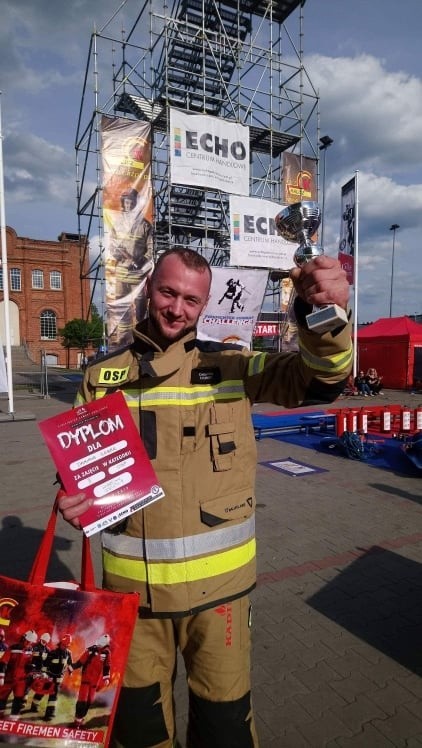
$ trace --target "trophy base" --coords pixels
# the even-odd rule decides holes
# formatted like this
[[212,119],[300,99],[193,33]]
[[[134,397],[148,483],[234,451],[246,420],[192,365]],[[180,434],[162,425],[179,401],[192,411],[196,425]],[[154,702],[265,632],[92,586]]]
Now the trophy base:
[[322,307],[314,307],[314,311],[306,316],[307,325],[310,330],[322,334],[330,331],[348,322],[347,314],[345,310],[335,304]]

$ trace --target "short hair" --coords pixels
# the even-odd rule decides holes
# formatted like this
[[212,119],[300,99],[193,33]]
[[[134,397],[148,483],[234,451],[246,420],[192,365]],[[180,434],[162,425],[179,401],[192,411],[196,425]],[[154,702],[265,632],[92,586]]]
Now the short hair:
[[211,282],[212,272],[209,262],[200,254],[195,250],[188,247],[180,246],[174,246],[162,253],[158,258],[151,276],[151,281],[153,282],[164,259],[171,255],[177,256],[183,263],[187,267],[201,273],[208,272]]

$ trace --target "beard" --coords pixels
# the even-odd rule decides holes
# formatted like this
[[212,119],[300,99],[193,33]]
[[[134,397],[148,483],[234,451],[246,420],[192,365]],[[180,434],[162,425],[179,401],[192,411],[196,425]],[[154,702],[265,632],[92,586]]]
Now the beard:
[[150,308],[149,314],[149,318],[154,334],[154,341],[158,343],[163,350],[165,350],[172,344],[180,340],[188,334],[196,330],[196,325],[188,325],[183,328],[172,336],[168,336],[162,329],[160,323],[152,310]]

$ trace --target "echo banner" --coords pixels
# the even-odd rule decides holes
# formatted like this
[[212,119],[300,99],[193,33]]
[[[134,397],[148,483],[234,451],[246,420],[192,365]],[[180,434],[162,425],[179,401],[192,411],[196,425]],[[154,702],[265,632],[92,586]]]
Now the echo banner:
[[354,285],[354,265],[355,243],[355,210],[356,188],[356,177],[354,177],[341,188],[341,214],[340,237],[338,258],[347,275],[348,281],[350,285]]
[[211,291],[209,300],[206,308],[199,320],[198,329],[198,338],[234,343],[248,347],[251,345],[253,330],[262,306],[268,278],[268,272],[263,270],[253,270],[230,267],[213,267]]
[[302,201],[313,201],[317,200],[316,170],[316,160],[311,158],[287,152],[286,151],[283,155],[283,179],[284,201],[286,205],[292,204]]
[[151,127],[149,123],[103,116],[101,122],[101,147],[103,178],[103,207],[106,301],[109,350],[133,342],[132,329],[146,314],[146,279],[153,268],[153,208],[151,174]]
[[231,230],[230,261],[232,265],[269,268],[287,270],[294,266],[293,256],[298,244],[287,241],[278,234],[275,224],[275,215],[284,207],[271,201],[254,198],[241,198],[231,194],[230,199],[230,216]]
[[170,162],[172,183],[202,187],[243,195],[249,195],[249,127],[207,115],[194,115],[174,109],[170,109]]

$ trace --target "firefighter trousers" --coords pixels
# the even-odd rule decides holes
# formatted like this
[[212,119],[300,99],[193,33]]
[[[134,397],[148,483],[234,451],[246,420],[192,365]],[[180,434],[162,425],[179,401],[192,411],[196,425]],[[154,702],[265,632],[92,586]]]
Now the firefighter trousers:
[[176,676],[178,648],[184,658],[189,696],[189,708],[186,746],[192,748],[259,748],[252,712],[250,686],[250,601],[246,596],[190,616],[175,618],[140,618],[136,625],[117,709],[110,748],[171,748],[177,745],[176,736],[173,688]]

